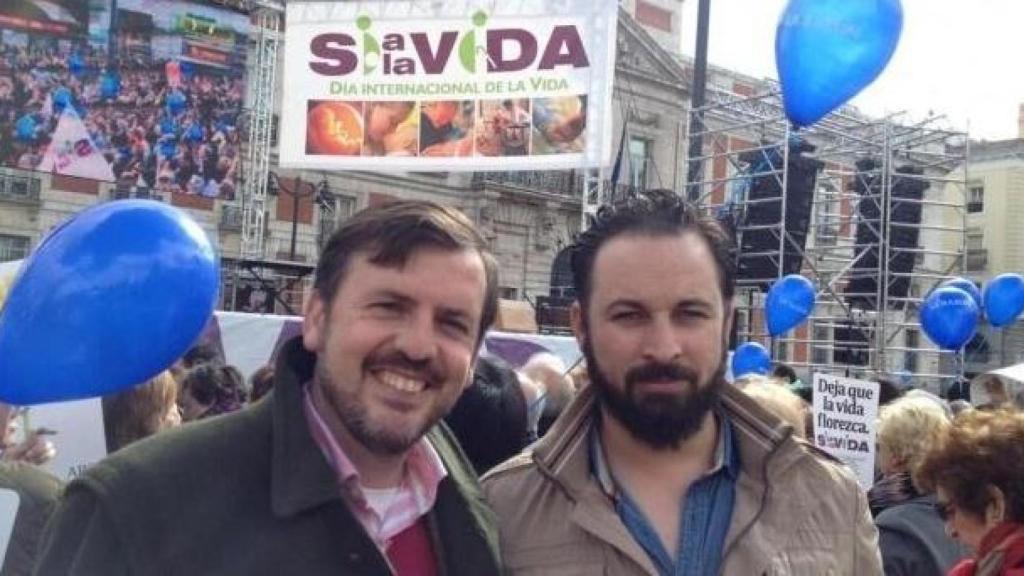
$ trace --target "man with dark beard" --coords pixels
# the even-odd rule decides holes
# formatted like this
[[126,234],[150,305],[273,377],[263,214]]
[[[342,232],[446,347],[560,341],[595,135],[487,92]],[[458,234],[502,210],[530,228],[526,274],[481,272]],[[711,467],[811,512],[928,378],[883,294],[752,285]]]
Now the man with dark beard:
[[101,462],[70,484],[49,529],[37,575],[124,575],[128,574],[243,575],[479,576],[500,574],[493,514],[483,504],[473,469],[445,427],[437,425],[467,387],[482,339],[497,313],[497,267],[482,238],[462,212],[430,203],[409,201],[365,211],[342,224],[324,247],[305,309],[302,336],[287,342],[278,355],[272,393],[251,407],[136,443]]
[[816,574],[881,575],[877,538],[864,495],[851,472],[792,435],[794,430],[723,380],[727,341],[731,326],[734,273],[730,239],[718,224],[667,191],[656,191],[600,210],[591,227],[577,238],[571,255],[576,300],[571,313],[573,329],[586,358],[590,381],[542,440],[483,477],[485,495],[498,516],[504,563],[510,574],[707,575]]

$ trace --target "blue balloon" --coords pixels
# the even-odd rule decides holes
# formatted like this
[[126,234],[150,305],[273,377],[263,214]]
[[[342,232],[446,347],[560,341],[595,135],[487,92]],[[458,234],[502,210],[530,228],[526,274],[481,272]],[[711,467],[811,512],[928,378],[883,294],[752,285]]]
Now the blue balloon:
[[767,375],[773,367],[769,353],[760,343],[754,342],[748,342],[737,347],[733,354],[731,364],[732,372],[734,378],[740,378],[746,375],[754,374]]
[[167,96],[166,101],[168,111],[175,116],[179,114],[185,110],[187,103],[187,98],[180,90],[174,90]]
[[998,276],[988,282],[985,286],[983,297],[984,309],[989,322],[993,327],[1002,327],[1013,323],[1024,311],[1024,276],[1012,273],[1006,273]]
[[939,285],[943,287],[948,286],[959,288],[969,294],[980,312],[983,310],[983,301],[982,294],[977,285],[971,280],[962,277],[958,277],[943,282]]
[[78,76],[85,71],[86,63],[80,54],[75,53],[70,56],[68,63],[70,73],[76,76]]
[[164,117],[160,122],[161,134],[166,135],[172,135],[176,133],[177,129],[177,122],[169,117]]
[[34,117],[30,114],[27,114],[18,119],[15,125],[15,134],[18,139],[24,141],[30,141],[34,139],[36,134],[37,123]]
[[200,334],[214,308],[218,292],[219,268],[217,256],[204,231],[187,214],[164,203],[146,200],[124,200],[95,205],[60,225],[41,243],[17,276],[0,317],[0,401],[20,406],[105,395],[139,384],[159,373],[181,356]]
[[121,89],[121,83],[119,75],[116,72],[108,71],[103,76],[101,80],[100,87],[101,98],[105,100],[113,100],[117,98]]
[[775,49],[777,69],[782,88],[785,111],[789,119],[798,127],[811,125],[856,95],[882,72],[896,49],[902,29],[903,12],[900,0],[790,0],[777,25]]
[[191,142],[199,142],[203,140],[204,135],[204,131],[201,125],[194,123],[188,128],[186,136]]
[[72,104],[73,100],[73,96],[70,90],[65,87],[61,86],[54,90],[51,96],[51,100],[54,114],[60,114],[67,106]]
[[773,336],[781,334],[802,323],[812,313],[815,303],[815,290],[813,285],[808,279],[796,274],[792,274],[780,279],[773,284],[768,293],[765,307],[768,331]]
[[969,294],[963,290],[950,286],[936,288],[923,302],[919,313],[921,326],[930,339],[942,349],[951,350],[960,350],[973,336],[977,327],[980,311]]

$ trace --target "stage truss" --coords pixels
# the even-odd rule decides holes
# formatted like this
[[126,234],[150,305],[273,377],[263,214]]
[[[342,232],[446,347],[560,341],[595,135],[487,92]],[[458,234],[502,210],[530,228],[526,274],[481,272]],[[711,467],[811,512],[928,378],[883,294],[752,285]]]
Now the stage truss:
[[[743,246],[745,234],[771,239],[755,250],[737,250],[737,267],[747,266],[754,260],[771,265],[737,280],[737,341],[757,340],[771,347],[774,360],[790,364],[806,377],[815,372],[839,373],[857,377],[890,377],[907,384],[938,391],[963,372],[963,355],[938,351],[921,331],[917,315],[923,297],[942,281],[963,274],[965,246],[968,141],[964,133],[939,128],[941,117],[913,123],[898,115],[873,120],[846,108],[795,134],[784,113],[778,89],[748,97],[710,90],[708,105],[703,108],[705,130],[702,178],[695,183],[703,207],[734,225],[737,246]],[[795,270],[791,261],[788,268],[809,278],[816,287],[818,302],[810,320],[801,328],[771,340],[763,326],[765,287],[786,273],[787,258],[800,258]],[[790,155],[823,163],[810,199],[810,214],[795,214],[796,200],[783,193],[775,198],[751,198],[751,185],[759,178],[773,178],[781,190],[788,190]],[[808,221],[805,243],[801,244],[794,220]],[[906,196],[904,190],[927,186],[919,199]],[[816,150],[802,153],[801,141],[812,144]],[[920,222],[905,221],[919,207]],[[781,215],[764,223],[765,211]],[[768,160],[757,164],[748,161],[759,156]],[[905,243],[908,232],[917,242]],[[877,290],[862,290],[873,283]]]

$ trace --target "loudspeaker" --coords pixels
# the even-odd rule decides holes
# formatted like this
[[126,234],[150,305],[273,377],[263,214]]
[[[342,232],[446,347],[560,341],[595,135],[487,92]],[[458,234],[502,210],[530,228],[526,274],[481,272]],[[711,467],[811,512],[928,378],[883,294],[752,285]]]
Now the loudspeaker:
[[[846,287],[847,300],[853,306],[871,310],[875,309],[878,296],[878,288],[880,248],[887,242],[889,246],[889,270],[891,274],[909,274],[913,271],[919,240],[919,225],[921,221],[921,200],[930,184],[919,178],[923,173],[922,169],[910,165],[896,168],[893,178],[889,203],[885,206],[882,198],[880,174],[862,175],[854,182],[854,188],[861,196],[858,206],[858,222],[856,230],[855,255],[867,251],[854,265],[850,272],[850,281]],[[889,298],[906,298],[909,292],[910,278],[905,276],[892,276],[887,287]],[[857,162],[858,172],[869,172],[877,166],[876,160],[866,159]],[[884,229],[882,225],[887,212],[889,217],[889,226]],[[893,307],[902,309],[904,302],[894,302]]]
[[871,330],[865,326],[855,322],[848,322],[835,326],[833,340],[834,345],[833,356],[833,363],[841,365],[862,366],[868,365],[869,361]]
[[[780,243],[779,228],[783,206],[780,174],[764,174],[750,178],[747,201],[763,201],[748,205],[737,227],[738,252],[737,259],[737,277],[745,285],[767,290],[779,274]],[[781,254],[783,275],[799,273],[802,266],[802,254],[805,247],[817,177],[824,165],[821,161],[803,156],[816,148],[805,142],[799,141],[791,145],[786,170],[787,183],[785,200],[786,208],[784,228],[794,242],[785,241]],[[740,154],[738,160],[748,165],[747,173],[756,174],[777,169],[783,164],[782,151],[777,148],[765,150],[752,150]],[[764,229],[745,229],[745,227],[772,226]]]

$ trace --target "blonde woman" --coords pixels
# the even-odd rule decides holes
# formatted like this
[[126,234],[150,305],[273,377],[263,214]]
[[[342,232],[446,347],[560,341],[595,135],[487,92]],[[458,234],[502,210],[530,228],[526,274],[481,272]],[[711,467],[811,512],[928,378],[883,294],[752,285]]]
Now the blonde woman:
[[919,464],[925,453],[950,426],[949,418],[941,405],[931,398],[910,396],[901,398],[881,408],[877,430],[877,460],[883,476],[869,492],[869,501],[875,514],[884,568],[887,575],[926,575],[943,574],[959,560],[968,552],[946,534],[942,520],[934,509],[935,495],[919,492],[911,480],[911,473]]

